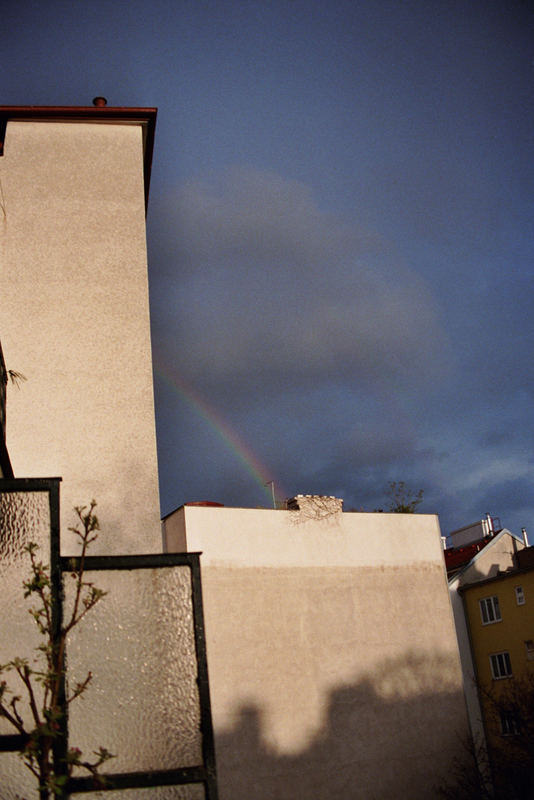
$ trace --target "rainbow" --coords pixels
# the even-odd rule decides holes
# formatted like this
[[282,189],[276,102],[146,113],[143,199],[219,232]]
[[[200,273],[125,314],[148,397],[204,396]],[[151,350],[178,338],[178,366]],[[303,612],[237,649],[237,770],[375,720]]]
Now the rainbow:
[[[217,410],[209,406],[196,390],[179,376],[168,364],[164,364],[161,358],[154,356],[153,366],[155,375],[169,388],[183,400],[191,410],[205,422],[227,449],[231,451],[236,458],[246,470],[264,493],[270,508],[273,503],[272,474],[268,467],[260,462],[249,446],[228,423]],[[274,486],[278,489],[277,494],[286,497],[290,495],[284,493],[279,483],[275,481]]]

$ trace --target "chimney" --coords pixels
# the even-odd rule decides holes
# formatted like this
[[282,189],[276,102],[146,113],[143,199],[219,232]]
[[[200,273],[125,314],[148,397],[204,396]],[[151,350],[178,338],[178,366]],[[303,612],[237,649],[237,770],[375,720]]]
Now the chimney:
[[524,545],[528,548],[529,546],[528,538],[526,528],[524,527],[522,527],[521,531]]
[[310,518],[321,519],[328,516],[342,512],[343,508],[343,499],[334,496],[312,495],[305,495],[299,494],[287,500],[287,509],[291,511],[300,511]]

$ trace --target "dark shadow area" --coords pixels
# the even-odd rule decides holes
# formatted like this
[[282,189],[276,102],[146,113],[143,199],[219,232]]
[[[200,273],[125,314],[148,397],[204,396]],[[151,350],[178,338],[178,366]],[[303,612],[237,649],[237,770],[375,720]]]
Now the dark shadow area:
[[[216,736],[220,800],[360,800],[422,800],[438,797],[438,788],[446,783],[453,762],[466,757],[464,747],[467,731],[463,691],[450,689],[429,691],[424,677],[420,691],[414,685],[421,677],[421,672],[411,672],[411,667],[422,667],[409,658],[403,661],[389,663],[388,669],[400,668],[403,679],[415,678],[404,693],[396,690],[393,696],[377,694],[374,678],[335,690],[330,694],[324,726],[316,734],[306,749],[295,754],[280,754],[268,745],[261,711],[253,705],[242,706],[235,726]],[[434,671],[433,680],[438,684],[438,674]]]

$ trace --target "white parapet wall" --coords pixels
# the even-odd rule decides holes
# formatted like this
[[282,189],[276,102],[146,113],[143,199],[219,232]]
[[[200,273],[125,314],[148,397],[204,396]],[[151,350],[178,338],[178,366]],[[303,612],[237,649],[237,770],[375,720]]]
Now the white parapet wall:
[[[155,117],[155,109],[139,109],[139,118],[123,109],[82,109],[86,117],[77,120],[77,109],[44,109],[10,112],[4,108],[2,113],[7,122],[4,153],[0,160],[1,201],[0,288],[0,334],[7,367],[23,374],[27,380],[18,388],[8,387],[7,442],[16,477],[61,476],[62,531],[72,524],[72,507],[96,499],[103,532],[99,542],[100,552],[152,552],[161,550],[145,231],[145,152],[148,122]],[[65,540],[65,551],[73,544]]]
[[461,670],[446,580],[438,520],[434,515],[345,513],[338,510],[327,516],[311,516],[309,510],[283,511],[185,506],[168,516],[164,524],[168,549],[200,550],[210,678],[221,800],[261,800],[265,798],[327,800],[333,797],[367,798],[428,798],[449,775],[455,755],[461,757],[467,729]]

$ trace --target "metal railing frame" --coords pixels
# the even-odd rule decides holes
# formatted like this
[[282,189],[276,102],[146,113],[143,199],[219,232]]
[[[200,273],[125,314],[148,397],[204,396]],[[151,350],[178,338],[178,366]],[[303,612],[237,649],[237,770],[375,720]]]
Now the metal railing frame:
[[[160,554],[109,556],[86,556],[84,571],[156,569],[164,567],[189,567],[191,574],[192,602],[200,713],[200,731],[202,739],[202,764],[165,770],[112,773],[100,773],[106,780],[106,786],[96,788],[92,776],[73,776],[68,780],[63,796],[66,800],[73,794],[80,794],[88,792],[198,784],[204,784],[206,800],[218,800],[213,729],[211,713],[200,569],[200,553]],[[52,606],[52,639],[57,641],[61,631],[63,608],[63,574],[72,572],[79,564],[79,559],[60,556],[60,501],[59,494],[60,478],[0,480],[0,494],[12,492],[48,492],[50,519],[50,571]],[[66,759],[69,743],[68,710],[65,694],[65,674],[63,674],[59,700],[63,710],[60,733],[56,739],[53,755],[56,774],[66,771]],[[24,747],[25,739],[22,735],[0,735],[0,752],[20,751]]]

